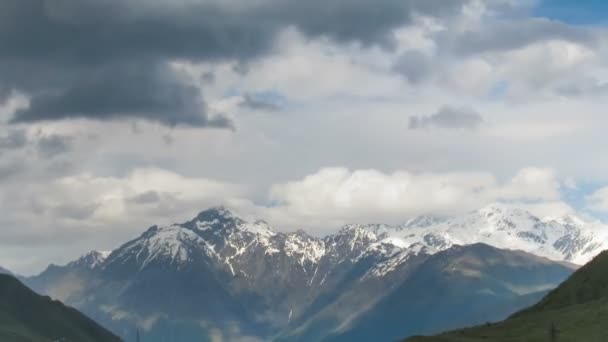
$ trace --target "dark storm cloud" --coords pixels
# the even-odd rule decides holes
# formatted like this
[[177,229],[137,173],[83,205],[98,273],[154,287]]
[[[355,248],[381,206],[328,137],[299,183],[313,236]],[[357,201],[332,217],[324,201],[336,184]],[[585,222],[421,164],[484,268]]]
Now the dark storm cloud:
[[295,27],[309,37],[325,36],[337,42],[358,42],[365,45],[390,45],[390,30],[411,21],[416,13],[435,16],[448,15],[459,9],[464,1],[422,0],[334,0],[329,2],[320,0],[287,0],[231,1],[209,0],[194,1],[76,0],[3,0],[0,6],[0,101],[14,88],[31,96],[31,107],[16,113],[13,122],[27,122],[81,117],[99,120],[132,118],[148,120],[170,126],[181,125],[204,127],[233,128],[226,118],[211,119],[206,115],[203,96],[186,78],[169,67],[167,63],[174,60],[203,61],[232,61],[245,67],[249,60],[271,53],[276,35],[286,27]]
[[28,109],[18,110],[12,122],[25,122],[83,117],[99,120],[108,120],[126,118],[144,119],[170,126],[183,125],[205,127],[231,128],[231,122],[223,117],[210,119],[205,114],[205,104],[197,88],[181,81],[167,68],[160,65],[139,64],[139,65],[124,64],[93,72],[83,72],[80,76],[87,76],[73,81],[63,89],[43,92],[32,100]]
[[475,111],[469,108],[460,108],[448,106],[444,106],[435,113],[429,116],[415,116],[409,118],[409,128],[412,129],[438,128],[455,129],[473,129],[478,127],[483,121],[482,117]]

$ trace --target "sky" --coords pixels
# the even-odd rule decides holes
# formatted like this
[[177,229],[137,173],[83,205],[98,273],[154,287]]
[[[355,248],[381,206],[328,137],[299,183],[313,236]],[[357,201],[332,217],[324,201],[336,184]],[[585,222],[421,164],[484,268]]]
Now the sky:
[[608,158],[604,158],[604,146],[608,146],[608,26],[605,1],[465,0],[156,0],[150,1],[128,0],[3,0],[0,7],[0,265],[23,274],[37,273],[51,263],[65,263],[93,249],[111,250],[155,224],[184,222],[210,206],[225,205],[247,219],[264,219],[281,231],[303,229],[318,237],[336,231],[342,224],[375,222],[398,223],[417,215],[459,215],[497,201],[524,208],[541,217],[574,214],[593,220],[608,220]]

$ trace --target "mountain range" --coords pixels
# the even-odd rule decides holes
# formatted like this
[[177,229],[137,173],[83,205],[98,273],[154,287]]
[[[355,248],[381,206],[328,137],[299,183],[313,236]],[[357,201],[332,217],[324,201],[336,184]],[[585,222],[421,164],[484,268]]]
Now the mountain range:
[[356,224],[344,226],[337,233],[320,238],[301,231],[286,233],[278,231],[263,221],[247,222],[223,206],[206,210],[187,222],[165,226],[152,226],[138,237],[109,252],[92,252],[64,266],[51,265],[39,275],[23,279],[31,288],[74,306],[123,337],[131,336],[138,327],[147,341],[245,341],[367,341],[375,331],[382,331],[382,339],[393,339],[501,319],[535,302],[569,276],[578,264],[585,263],[606,247],[607,240],[600,223],[590,223],[573,216],[541,219],[523,210],[500,205],[492,205],[457,218],[416,217],[396,226],[380,224]]

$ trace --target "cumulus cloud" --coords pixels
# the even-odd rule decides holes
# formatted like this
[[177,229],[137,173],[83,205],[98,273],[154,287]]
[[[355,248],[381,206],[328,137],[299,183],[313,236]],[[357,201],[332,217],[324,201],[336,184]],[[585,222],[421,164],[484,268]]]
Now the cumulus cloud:
[[38,245],[43,242],[50,245],[66,243],[100,237],[120,236],[124,237],[141,231],[150,225],[163,222],[167,224],[187,219],[206,207],[223,203],[230,206],[232,199],[246,198],[244,189],[234,184],[202,178],[186,177],[166,170],[150,168],[135,170],[124,178],[95,176],[86,173],[62,177],[52,181],[39,183],[4,185],[0,198],[7,213],[0,221],[13,226],[16,220],[29,228],[14,230],[4,230],[0,232],[0,244]]
[[427,116],[413,116],[409,118],[409,128],[412,129],[440,128],[453,129],[473,129],[478,127],[483,121],[482,116],[470,108],[464,107],[443,106],[434,114]]
[[361,222],[399,222],[407,217],[430,213],[444,215],[460,214],[497,201],[526,205],[530,208],[543,203],[550,202],[554,204],[560,202],[560,183],[551,169],[531,168],[522,169],[508,181],[501,182],[490,173],[480,172],[416,173],[400,171],[389,174],[374,170],[357,170],[353,171],[343,168],[325,168],[302,179],[273,186],[270,193],[275,206],[269,210],[279,219],[289,217],[300,224],[308,224],[317,230],[330,224]]

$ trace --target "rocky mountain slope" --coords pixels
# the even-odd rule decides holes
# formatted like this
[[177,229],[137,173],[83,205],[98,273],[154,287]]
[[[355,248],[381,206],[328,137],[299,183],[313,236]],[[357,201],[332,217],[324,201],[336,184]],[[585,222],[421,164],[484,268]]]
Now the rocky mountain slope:
[[433,332],[501,319],[522,307],[535,303],[549,290],[562,281],[571,273],[572,269],[564,265],[525,253],[502,250],[483,244],[475,244],[466,246],[456,246],[431,256],[410,275],[407,280],[386,296],[372,309],[362,315],[346,329],[337,329],[323,341],[342,342],[350,342],[378,340],[383,341],[397,341],[401,336]]
[[[302,231],[287,233],[278,231],[263,221],[247,222],[224,207],[212,208],[181,224],[151,227],[140,236],[109,253],[94,252],[65,266],[51,266],[38,276],[26,280],[32,288],[74,305],[125,337],[139,326],[151,341],[188,341],[195,337],[212,339],[218,336],[228,340],[246,337],[268,339],[300,336],[311,326],[323,325],[326,335],[314,337],[319,341],[337,332],[344,333],[365,314],[371,312],[393,291],[402,287],[436,253],[480,242],[503,249],[517,249],[553,259],[546,267],[562,267],[563,272],[539,279],[527,272],[523,281],[533,280],[530,286],[540,291],[555,286],[570,273],[570,267],[558,264],[564,261],[581,262],[603,249],[606,240],[597,226],[571,217],[543,220],[521,210],[493,205],[459,218],[449,219],[426,217],[413,218],[398,226],[378,225],[346,225],[336,233],[323,238],[313,237]],[[497,318],[530,303],[496,308]],[[529,294],[514,292],[510,299]]]
[[608,340],[608,331],[604,325],[608,316],[608,252],[603,252],[590,262],[578,270],[566,281],[547,295],[539,302],[529,308],[515,314],[503,322],[482,325],[478,327],[458,330],[431,337],[425,337],[419,336],[408,339],[409,342],[459,342],[490,341],[505,342],[528,341],[559,341],[568,342],[587,341],[591,342]]

